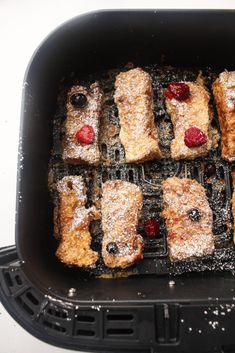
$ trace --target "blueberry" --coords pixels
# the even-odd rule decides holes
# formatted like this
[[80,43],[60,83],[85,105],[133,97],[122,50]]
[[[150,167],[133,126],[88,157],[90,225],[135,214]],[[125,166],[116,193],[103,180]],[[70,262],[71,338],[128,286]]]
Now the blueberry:
[[216,172],[216,168],[214,164],[212,163],[207,163],[205,166],[205,167],[204,171],[207,177],[209,177],[215,174]]
[[107,244],[106,249],[108,253],[113,254],[117,254],[118,252],[118,247],[116,243],[115,242],[111,242]]
[[193,221],[199,221],[201,219],[201,215],[200,211],[196,208],[192,208],[194,209],[190,209],[188,212],[188,217]]
[[71,104],[77,108],[84,108],[86,106],[87,102],[87,98],[84,94],[80,93],[75,93],[77,94],[73,94],[70,99]]

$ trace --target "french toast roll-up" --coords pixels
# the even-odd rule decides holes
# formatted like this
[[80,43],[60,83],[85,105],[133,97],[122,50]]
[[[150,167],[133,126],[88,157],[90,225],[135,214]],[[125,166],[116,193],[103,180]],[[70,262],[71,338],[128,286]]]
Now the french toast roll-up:
[[211,128],[211,123],[212,115],[209,106],[210,95],[204,85],[203,78],[199,75],[195,82],[173,82],[169,84],[167,89],[164,90],[165,100],[167,111],[172,121],[174,133],[174,138],[171,144],[171,157],[176,160],[185,159],[193,160],[193,159],[207,155],[212,146],[212,140],[209,133]]
[[139,67],[128,71],[119,73],[116,78],[115,85],[115,91],[114,100],[117,105],[121,128],[120,131],[120,138],[125,150],[126,162],[129,163],[142,162],[161,158],[161,152],[159,146],[158,132],[154,122],[153,103],[153,96],[152,81],[150,75]]
[[221,137],[221,142],[222,158],[230,162],[235,161],[235,72],[223,71],[215,81],[213,85],[213,92],[216,104],[219,120],[220,127],[222,136]]
[[167,232],[167,240],[170,260],[173,262],[178,261],[190,260],[199,257],[203,257],[212,254],[214,250],[214,237],[212,232],[213,220],[213,215],[206,196],[205,190],[201,184],[194,180],[186,178],[181,179],[176,177],[171,177],[162,182],[164,210],[161,215],[165,220]]
[[60,261],[68,265],[74,265],[80,267],[89,267],[94,266],[98,258],[98,253],[91,249],[91,235],[89,231],[89,225],[91,221],[97,217],[97,212],[94,207],[88,208],[85,207],[86,201],[86,188],[82,176],[67,176],[57,182],[57,188],[59,199],[58,207],[56,208],[55,217],[55,229],[58,234],[59,244],[56,254]]
[[62,157],[65,162],[76,165],[81,164],[97,165],[100,161],[100,153],[98,144],[99,138],[99,129],[102,105],[102,92],[97,81],[88,88],[78,85],[72,86],[67,95],[67,101],[66,106],[67,110],[67,114],[64,126],[63,149]]
[[101,206],[103,236],[102,243],[102,255],[104,262],[107,267],[113,268],[117,267],[124,268],[131,266],[143,257],[142,253],[143,243],[142,237],[138,234],[136,229],[138,224],[139,215],[142,208],[143,200],[142,192],[137,185],[121,180],[117,180],[113,181],[108,181],[103,184]]

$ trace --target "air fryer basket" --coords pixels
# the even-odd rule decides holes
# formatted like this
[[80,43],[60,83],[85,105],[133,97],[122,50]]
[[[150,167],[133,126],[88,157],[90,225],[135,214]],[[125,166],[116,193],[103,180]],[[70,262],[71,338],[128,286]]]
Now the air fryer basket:
[[[13,317],[27,330],[41,339],[58,346],[88,351],[144,353],[151,352],[235,352],[234,330],[232,323],[235,318],[234,276],[231,271],[217,272],[184,273],[180,276],[171,276],[177,272],[213,269],[234,269],[233,248],[231,241],[231,230],[223,225],[231,225],[229,206],[231,191],[229,176],[231,166],[219,159],[214,151],[206,160],[216,160],[217,174],[208,190],[215,216],[215,227],[218,231],[215,259],[210,259],[195,266],[186,264],[181,267],[169,268],[166,255],[167,251],[164,235],[156,244],[148,244],[144,261],[137,266],[137,272],[142,275],[109,280],[90,278],[76,268],[66,268],[55,259],[56,242],[53,237],[53,207],[48,187],[48,171],[52,148],[56,151],[56,135],[53,123],[58,104],[57,97],[62,88],[76,79],[80,81],[92,75],[101,75],[112,68],[121,68],[131,60],[135,65],[148,66],[149,69],[172,65],[180,76],[184,72],[179,68],[190,68],[189,72],[203,71],[208,79],[225,68],[234,70],[235,54],[234,44],[235,36],[235,11],[151,11],[103,11],[78,17],[61,26],[46,39],[35,53],[26,73],[24,84],[19,153],[19,164],[16,227],[16,248],[3,249],[0,253],[0,294],[2,302]],[[121,160],[113,167],[102,166],[99,175],[110,178],[124,177],[142,185],[147,200],[153,195],[157,196],[159,191],[153,185],[160,185],[159,169],[166,171],[165,178],[169,173],[192,176],[206,185],[207,181],[203,174],[205,160],[198,160],[194,164],[186,162],[179,163],[166,160],[151,164],[123,166]],[[71,169],[63,169],[59,162],[54,176],[67,174]],[[89,169],[79,168],[72,173],[89,174]],[[222,181],[223,187],[216,192],[218,180]],[[224,222],[218,223],[217,212]],[[119,147],[119,159],[123,156]],[[108,109],[113,109],[112,102]],[[155,276],[160,273],[165,275]]]

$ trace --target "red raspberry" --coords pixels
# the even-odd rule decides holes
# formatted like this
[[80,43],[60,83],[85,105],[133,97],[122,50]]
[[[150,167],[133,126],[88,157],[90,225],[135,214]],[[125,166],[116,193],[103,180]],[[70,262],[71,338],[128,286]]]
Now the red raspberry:
[[197,147],[201,146],[207,142],[207,137],[199,128],[195,127],[192,127],[185,131],[184,141],[187,147],[191,148],[193,147]]
[[84,125],[81,129],[76,132],[75,137],[78,141],[83,143],[86,144],[91,144],[94,140],[94,135],[95,137],[94,131],[92,127],[93,126],[88,125]]
[[183,101],[189,98],[190,94],[190,90],[188,85],[184,83],[180,82],[171,82],[168,87],[165,91],[164,93],[166,98],[171,99],[175,98],[175,99],[179,101]]
[[151,238],[156,236],[159,232],[160,227],[159,222],[154,219],[150,219],[146,221],[144,225],[144,229],[145,235]]

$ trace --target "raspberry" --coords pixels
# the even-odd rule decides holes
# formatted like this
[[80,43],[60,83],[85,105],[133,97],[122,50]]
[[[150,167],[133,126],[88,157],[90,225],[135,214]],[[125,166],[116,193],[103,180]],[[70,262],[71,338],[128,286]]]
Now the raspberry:
[[184,141],[187,147],[191,148],[194,147],[199,147],[206,143],[207,141],[207,137],[199,128],[195,127],[192,127],[185,131]]
[[94,140],[94,131],[92,127],[93,126],[88,125],[84,125],[81,129],[76,132],[75,137],[78,141],[83,143],[86,144],[91,144]]
[[144,229],[145,235],[151,238],[156,236],[159,232],[160,227],[159,222],[154,219],[150,219],[146,221],[144,225]]
[[189,98],[190,94],[190,90],[188,85],[184,83],[180,82],[171,82],[168,87],[165,91],[164,93],[166,98],[171,99],[175,98],[175,99],[179,101],[183,101]]

